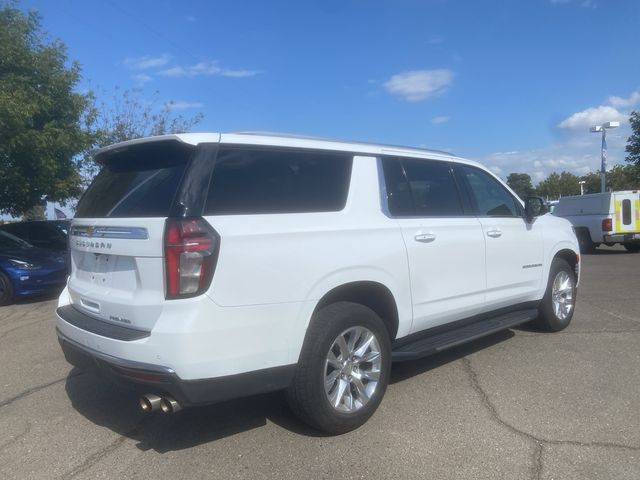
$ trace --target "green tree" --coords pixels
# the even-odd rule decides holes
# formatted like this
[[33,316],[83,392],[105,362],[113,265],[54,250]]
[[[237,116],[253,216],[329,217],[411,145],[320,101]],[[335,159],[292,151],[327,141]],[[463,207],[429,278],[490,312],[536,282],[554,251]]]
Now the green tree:
[[202,113],[198,113],[190,118],[174,113],[173,106],[176,102],[170,101],[163,104],[158,100],[159,92],[155,92],[152,101],[141,98],[141,90],[121,90],[116,87],[109,104],[103,101],[95,105],[95,123],[93,133],[93,143],[81,160],[83,181],[84,187],[88,184],[98,171],[99,167],[92,161],[92,153],[97,149],[116,143],[148,136],[187,132],[203,119]]
[[634,165],[614,165],[607,173],[606,177],[607,189],[616,191],[621,190],[630,190],[640,187],[639,168]]
[[632,131],[632,135],[628,139],[625,150],[627,153],[626,161],[632,164],[637,168],[640,169],[640,112],[636,111],[633,111],[630,116],[629,120]]
[[22,216],[22,220],[28,221],[33,220],[46,220],[46,214],[44,205],[35,205],[25,212],[24,212]]
[[[640,188],[640,169],[634,165],[618,165],[613,166],[607,173],[606,178],[607,190],[619,191],[620,190],[630,190]],[[585,193],[599,193],[601,190],[600,172],[592,172],[580,178],[585,182],[584,189]]]
[[579,181],[579,177],[569,172],[564,171],[559,174],[555,172],[551,173],[547,178],[539,183],[536,188],[538,195],[553,200],[557,199],[562,196],[576,195],[580,193]]
[[64,44],[59,41],[48,42],[41,26],[40,18],[36,12],[23,13],[12,3],[4,3],[0,7],[0,212],[18,215],[41,203],[43,198],[59,202],[80,193],[80,176],[76,168],[78,155],[92,143],[92,134],[85,128],[92,120],[91,97],[74,92],[80,78],[80,66],[74,62],[69,64]]
[[518,195],[522,199],[532,195],[535,191],[533,187],[530,175],[525,173],[510,173],[507,178],[507,183]]
[[600,192],[601,188],[600,172],[591,172],[581,177],[580,181],[585,181],[584,187],[584,193],[587,194],[596,193]]

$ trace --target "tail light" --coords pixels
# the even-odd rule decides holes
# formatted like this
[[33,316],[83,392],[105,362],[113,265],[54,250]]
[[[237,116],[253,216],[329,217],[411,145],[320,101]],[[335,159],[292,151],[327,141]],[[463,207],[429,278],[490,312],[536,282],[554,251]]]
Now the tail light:
[[170,219],[166,220],[164,244],[166,285],[166,299],[184,298],[196,296],[204,292],[209,288],[214,272],[219,246],[219,237],[206,221],[200,218]]
[[612,225],[612,220],[611,218],[607,218],[602,220],[602,231],[605,232],[609,232],[613,230]]

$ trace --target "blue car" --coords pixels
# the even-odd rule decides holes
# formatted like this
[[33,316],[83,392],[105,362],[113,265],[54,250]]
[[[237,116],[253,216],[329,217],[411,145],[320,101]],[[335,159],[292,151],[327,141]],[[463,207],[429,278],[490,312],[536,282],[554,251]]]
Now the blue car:
[[0,305],[7,305],[12,303],[18,298],[55,293],[59,292],[65,285],[69,269],[69,252],[61,252],[35,247],[21,239],[6,232],[0,230]]

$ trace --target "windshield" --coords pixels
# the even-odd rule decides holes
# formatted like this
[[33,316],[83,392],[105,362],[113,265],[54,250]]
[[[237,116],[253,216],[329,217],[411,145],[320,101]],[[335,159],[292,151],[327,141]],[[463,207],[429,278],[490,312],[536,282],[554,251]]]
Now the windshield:
[[25,241],[15,236],[1,230],[0,231],[0,251],[6,250],[17,249],[21,249],[32,248],[32,245]]

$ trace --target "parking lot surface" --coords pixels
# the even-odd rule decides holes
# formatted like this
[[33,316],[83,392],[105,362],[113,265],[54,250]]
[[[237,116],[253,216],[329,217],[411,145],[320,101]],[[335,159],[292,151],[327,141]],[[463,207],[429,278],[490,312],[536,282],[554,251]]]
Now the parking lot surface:
[[173,416],[141,414],[134,393],[109,386],[99,379],[71,368],[65,361],[56,340],[53,317],[54,299],[0,307],[0,479],[129,479],[170,478],[235,479],[288,478],[573,479],[640,479],[640,294],[640,256],[613,247],[583,257],[583,274],[573,323],[563,333],[549,334],[526,328],[507,331],[421,361],[394,366],[391,385],[377,414],[361,429],[338,437],[322,437],[293,418],[281,394],[271,394],[181,412]]

